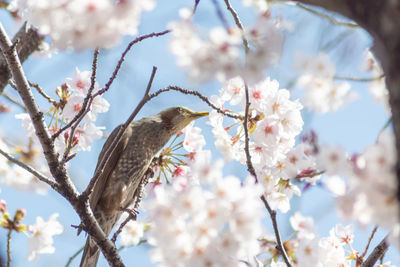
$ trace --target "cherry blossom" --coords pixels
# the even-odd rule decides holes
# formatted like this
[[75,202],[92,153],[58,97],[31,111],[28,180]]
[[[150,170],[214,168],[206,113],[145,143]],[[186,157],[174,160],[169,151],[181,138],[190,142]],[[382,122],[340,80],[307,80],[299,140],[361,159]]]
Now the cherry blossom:
[[48,221],[44,221],[39,215],[36,219],[36,223],[29,228],[30,234],[28,238],[28,247],[30,251],[27,257],[28,260],[36,262],[39,258],[39,254],[50,254],[54,253],[55,249],[53,246],[53,236],[58,235],[62,233],[64,229],[62,225],[57,221],[58,214],[56,213],[51,215]]
[[[239,266],[241,259],[246,260],[255,256],[259,249],[257,238],[261,235],[260,214],[262,208],[259,198],[261,191],[260,185],[255,185],[252,178],[246,180],[243,186],[238,178],[231,176],[225,178],[216,175],[205,180],[199,179],[199,184],[189,183],[182,187],[179,182],[175,181],[169,186],[155,188],[155,196],[146,203],[145,208],[152,223],[150,227],[148,242],[154,246],[151,252],[152,260],[164,266],[176,266],[177,261],[181,266],[202,266],[207,264],[223,266]],[[196,170],[191,169],[192,175],[200,177],[202,173],[198,173],[202,168]],[[166,228],[160,226],[166,224],[170,225]]]
[[183,142],[183,148],[189,152],[196,152],[201,151],[204,146],[206,143],[204,136],[200,134],[202,129],[198,127],[194,127],[194,121],[184,128],[182,132],[185,134],[185,138]]
[[153,9],[155,5],[154,1],[141,1],[135,0],[117,1],[103,0],[99,1],[91,0],[78,1],[56,0],[45,0],[41,1],[27,0],[13,0],[9,8],[13,11],[17,11],[22,18],[38,28],[41,34],[50,36],[52,40],[52,45],[58,49],[62,49],[73,48],[79,50],[94,48],[98,47],[109,48],[119,44],[123,35],[133,35],[137,33],[137,29],[140,22],[140,16],[143,11]]
[[[245,78],[247,82],[252,84],[258,82],[264,77],[263,72],[265,68],[276,62],[280,55],[281,48],[283,44],[283,37],[279,30],[277,23],[265,16],[260,16],[253,27],[246,28],[243,33],[239,28],[233,27],[228,30],[219,27],[211,29],[208,36],[204,37],[197,34],[201,30],[191,21],[191,12],[186,9],[180,9],[181,21],[171,23],[172,33],[172,39],[170,45],[170,51],[178,57],[177,61],[179,66],[185,69],[190,79],[199,82],[204,82],[214,78],[224,81],[239,75]],[[244,36],[249,39],[254,48],[248,52],[245,58],[242,46],[242,37]]]

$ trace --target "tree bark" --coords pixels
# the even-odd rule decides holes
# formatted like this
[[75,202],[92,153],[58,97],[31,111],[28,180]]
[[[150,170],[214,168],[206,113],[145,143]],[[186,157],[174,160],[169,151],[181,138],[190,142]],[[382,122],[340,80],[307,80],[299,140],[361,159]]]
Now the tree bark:
[[[21,63],[23,63],[33,52],[38,50],[40,45],[44,38],[44,37],[39,35],[36,29],[35,30],[32,26],[28,26],[27,23],[24,23],[12,40],[12,43],[18,42],[17,47],[16,45],[18,55]],[[3,92],[5,87],[8,84],[8,80],[12,77],[8,67],[7,63],[5,59],[0,52],[0,96]]]

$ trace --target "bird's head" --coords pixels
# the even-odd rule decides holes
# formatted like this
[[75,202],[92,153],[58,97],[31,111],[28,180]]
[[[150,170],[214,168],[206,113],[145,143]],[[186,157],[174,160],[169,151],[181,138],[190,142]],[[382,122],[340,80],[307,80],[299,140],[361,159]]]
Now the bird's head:
[[171,131],[171,134],[175,134],[182,130],[184,128],[191,122],[196,119],[201,117],[206,116],[210,113],[208,112],[196,112],[189,109],[185,107],[178,106],[176,107],[171,107],[166,109],[162,111],[158,114],[168,130]]

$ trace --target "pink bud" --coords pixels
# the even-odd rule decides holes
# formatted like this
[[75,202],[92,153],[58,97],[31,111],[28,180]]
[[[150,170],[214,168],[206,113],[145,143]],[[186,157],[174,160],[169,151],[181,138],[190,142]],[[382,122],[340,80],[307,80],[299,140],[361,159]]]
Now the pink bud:
[[4,200],[0,200],[0,212],[3,213],[6,211],[6,201]]

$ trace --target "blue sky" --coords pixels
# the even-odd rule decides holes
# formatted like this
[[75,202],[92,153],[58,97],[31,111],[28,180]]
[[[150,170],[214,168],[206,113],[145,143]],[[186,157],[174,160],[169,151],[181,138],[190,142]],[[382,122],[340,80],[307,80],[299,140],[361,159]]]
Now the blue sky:
[[[177,67],[175,57],[168,52],[169,35],[147,40],[134,46],[128,55],[118,77],[105,97],[111,104],[110,112],[101,115],[95,124],[106,126],[108,132],[127,118],[142,96],[151,72],[152,66],[157,65],[158,69],[153,85],[153,90],[172,85],[178,85],[185,88],[198,90],[208,96],[216,94],[221,85],[214,81],[204,84],[194,84],[187,80],[184,72]],[[281,7],[277,13],[281,12],[283,17],[296,25],[295,32],[287,33],[283,55],[279,64],[266,72],[273,79],[277,79],[282,87],[290,83],[296,76],[291,67],[296,52],[302,51],[308,54],[317,54],[324,45],[344,32],[349,31],[348,37],[328,52],[337,65],[338,75],[360,77],[367,77],[367,73],[360,71],[360,66],[364,50],[372,45],[370,37],[361,29],[350,30],[339,26],[333,26],[328,22],[295,7]],[[360,152],[367,146],[374,143],[378,133],[388,119],[382,107],[376,104],[369,93],[367,83],[351,82],[352,89],[360,95],[359,99],[335,113],[319,115],[304,111],[305,129],[315,129],[322,143],[339,144],[345,147],[349,153]],[[69,257],[84,244],[84,235],[77,237],[70,224],[79,224],[78,217],[66,201],[55,193],[50,192],[45,197],[22,192],[0,185],[1,191],[0,198],[6,200],[11,213],[21,206],[28,210],[24,223],[33,224],[37,215],[47,219],[53,213],[58,212],[65,229],[63,234],[55,237],[56,254],[41,255],[39,263],[33,264],[24,260],[28,253],[25,234],[14,234],[12,241],[12,254],[14,266],[48,266],[65,265]],[[39,83],[52,97],[56,87],[73,75],[76,65],[81,70],[90,70],[92,51],[79,52],[64,52],[47,59],[30,59],[23,65],[29,80]],[[291,201],[293,212],[278,215],[281,230],[284,237],[288,237],[292,233],[287,218],[298,209],[305,215],[314,217],[321,236],[328,236],[331,228],[339,221],[334,212],[334,201],[326,190],[314,187],[300,198],[295,198]],[[149,13],[144,13],[139,33],[143,34],[165,30],[169,22],[178,19],[178,9],[182,7],[191,7],[192,3],[181,1],[158,1],[156,9]],[[94,142],[91,152],[83,152],[71,162],[70,175],[80,190],[85,187],[92,174],[104,140]],[[189,106],[195,110],[209,110],[208,106],[193,97],[171,92],[153,100],[141,110],[138,117],[154,114],[168,106],[179,105]],[[121,45],[110,51],[101,51],[98,70],[98,80],[101,86],[105,84],[112,72],[120,54],[133,37],[126,37]],[[25,141],[22,129],[12,114],[0,114],[0,133],[7,137],[12,136],[12,142]],[[196,22],[207,28],[220,24],[211,1],[201,1],[195,17]],[[148,246],[141,246],[123,250],[121,254],[124,260],[137,266],[152,266],[148,258]],[[232,1],[245,25],[251,25],[256,15],[251,8],[240,8],[240,1]],[[222,157],[215,149],[212,139],[211,129],[202,119],[195,124],[201,127],[208,142],[207,148],[212,150],[214,159]],[[354,247],[363,250],[371,229],[358,229]],[[228,164],[225,169],[225,174],[235,174],[243,178],[246,176],[246,168],[238,164]],[[13,27],[6,12],[0,11],[0,20],[10,33]],[[6,231],[0,228],[0,255],[4,255]],[[399,254],[391,248],[387,258],[395,264],[399,264]],[[378,230],[378,236],[371,245],[377,244],[386,233]],[[102,258],[98,266],[108,266]],[[302,93],[294,88],[293,94],[298,96]],[[271,230],[268,218],[265,222],[266,228]],[[6,91],[11,94],[15,94],[9,86]],[[79,257],[71,266],[78,266]],[[5,98],[0,98],[0,103],[6,103]],[[16,106],[12,111],[20,113]],[[225,14],[233,25],[228,13]]]

